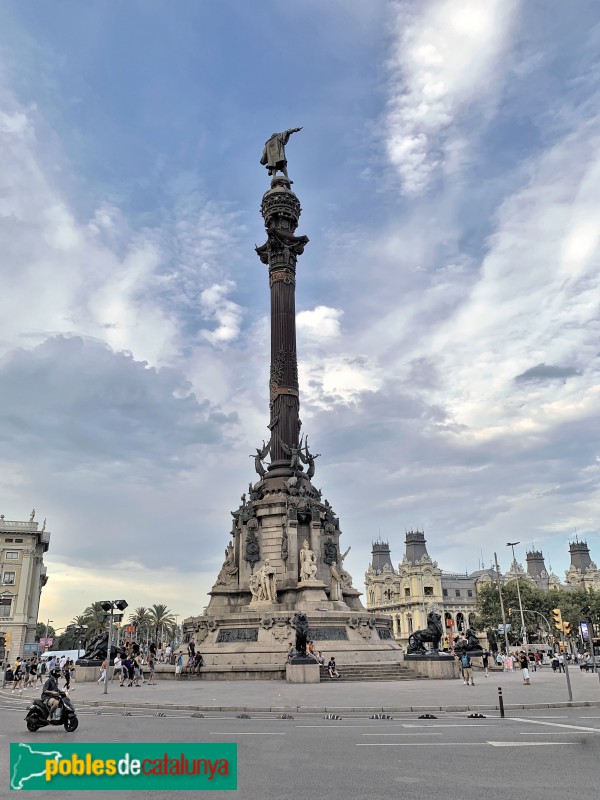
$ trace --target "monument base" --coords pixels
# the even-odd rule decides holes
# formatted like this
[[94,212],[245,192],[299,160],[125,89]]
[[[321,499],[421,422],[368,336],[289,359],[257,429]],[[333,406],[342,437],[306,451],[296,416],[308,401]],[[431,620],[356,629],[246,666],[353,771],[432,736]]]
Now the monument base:
[[447,679],[458,678],[460,674],[460,664],[450,653],[435,653],[430,651],[431,654],[406,654],[404,657],[404,662],[417,676],[438,679]]
[[315,663],[313,659],[309,660],[313,663],[288,663],[286,666],[286,682],[291,683],[320,683],[320,669],[319,665]]

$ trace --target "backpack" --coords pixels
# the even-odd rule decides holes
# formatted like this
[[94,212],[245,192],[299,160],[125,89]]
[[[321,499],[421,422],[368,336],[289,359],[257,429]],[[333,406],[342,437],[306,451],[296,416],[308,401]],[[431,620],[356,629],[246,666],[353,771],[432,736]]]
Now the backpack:
[[465,654],[464,653],[461,657],[461,662],[462,666],[466,668],[471,666],[471,660],[469,656]]

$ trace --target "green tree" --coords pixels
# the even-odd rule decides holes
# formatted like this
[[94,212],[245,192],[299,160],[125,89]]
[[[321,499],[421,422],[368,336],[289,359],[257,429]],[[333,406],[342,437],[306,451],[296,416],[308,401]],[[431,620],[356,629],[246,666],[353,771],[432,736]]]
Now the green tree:
[[[543,592],[526,580],[520,580],[519,584],[528,642],[547,641],[548,635],[558,636],[553,624],[552,609],[557,608],[561,610],[563,620],[571,623],[573,636],[577,638],[579,624],[584,618],[582,610],[586,605],[592,608],[592,618],[600,619],[600,592],[592,592],[577,588],[569,591],[561,589]],[[502,619],[497,584],[482,587],[478,593],[477,614],[480,630],[489,629],[497,630],[497,626],[502,623]],[[511,644],[519,644],[521,640],[520,634],[521,622],[516,580],[510,580],[501,586],[507,623],[511,625],[509,640]]]
[[[38,622],[36,626],[35,639],[36,642],[39,642],[40,638],[44,638],[46,635],[46,623],[42,622]],[[55,629],[50,625],[48,628],[48,637],[55,637]]]
[[158,641],[161,633],[161,629],[165,629],[169,626],[175,625],[175,618],[172,613],[165,604],[153,604],[149,611],[151,618],[151,622],[154,633],[155,641]]
[[129,624],[135,626],[135,631],[134,638],[139,641],[144,640],[149,634],[153,627],[153,616],[147,608],[143,607],[138,607],[129,617]]

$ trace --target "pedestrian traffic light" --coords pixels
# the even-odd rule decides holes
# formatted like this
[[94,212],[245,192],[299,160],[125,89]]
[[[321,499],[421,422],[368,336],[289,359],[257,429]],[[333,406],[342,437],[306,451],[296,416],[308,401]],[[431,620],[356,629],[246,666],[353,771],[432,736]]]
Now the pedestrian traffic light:
[[554,624],[556,628],[560,631],[562,631],[563,627],[562,614],[560,608],[556,608],[552,610],[554,620]]
[[571,632],[571,623],[566,621],[562,623],[563,625],[563,632],[565,636],[570,636]]

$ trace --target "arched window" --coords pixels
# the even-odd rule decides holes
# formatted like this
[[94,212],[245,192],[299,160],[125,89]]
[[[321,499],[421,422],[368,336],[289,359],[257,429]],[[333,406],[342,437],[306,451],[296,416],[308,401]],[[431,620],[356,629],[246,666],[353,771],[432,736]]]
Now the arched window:
[[464,615],[461,611],[456,614],[456,628],[458,632],[463,633],[465,630],[465,622]]
[[385,600],[389,602],[391,601],[393,596],[393,591],[389,588],[384,591],[384,596]]
[[413,622],[411,614],[407,615],[407,623],[408,631],[409,635],[413,633]]

